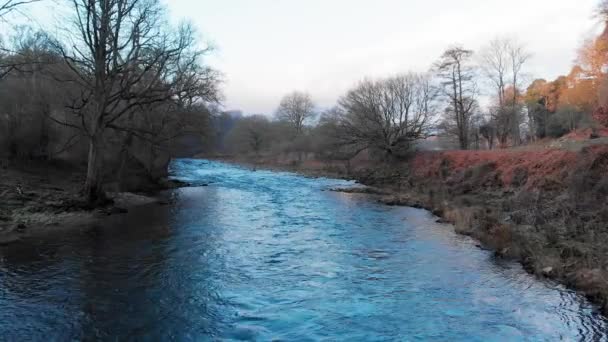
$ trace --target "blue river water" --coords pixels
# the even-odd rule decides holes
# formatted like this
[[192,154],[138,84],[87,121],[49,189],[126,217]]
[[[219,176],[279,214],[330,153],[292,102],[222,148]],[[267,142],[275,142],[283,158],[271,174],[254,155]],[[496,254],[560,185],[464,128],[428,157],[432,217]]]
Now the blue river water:
[[174,176],[195,186],[172,192],[172,205],[149,205],[112,218],[100,226],[84,228],[77,233],[55,235],[0,249],[0,341],[42,340],[131,340],[222,341],[226,340],[301,341],[607,341],[608,322],[585,299],[554,283],[541,281],[525,273],[519,265],[497,259],[489,252],[479,249],[471,239],[455,234],[449,225],[440,224],[424,210],[383,206],[364,196],[326,191],[330,188],[356,186],[351,182],[328,179],[312,179],[292,174],[250,170],[220,163],[200,160],[176,160],[170,168]]

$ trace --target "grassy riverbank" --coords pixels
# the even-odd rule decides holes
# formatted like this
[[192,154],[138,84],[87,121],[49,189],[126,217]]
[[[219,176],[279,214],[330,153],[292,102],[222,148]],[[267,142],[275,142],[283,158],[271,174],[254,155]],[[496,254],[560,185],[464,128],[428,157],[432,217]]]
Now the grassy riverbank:
[[411,206],[425,208],[454,225],[457,232],[475,237],[487,248],[494,250],[499,256],[519,260],[528,271],[539,276],[554,279],[584,294],[608,312],[608,145],[599,144],[578,149],[548,148],[524,150],[430,152],[418,153],[406,162],[383,164],[358,163],[347,168],[344,163],[334,162],[306,161],[302,163],[282,162],[276,158],[226,158],[222,160],[249,164],[253,167],[299,172],[311,176],[323,176],[354,179],[373,188],[369,192],[384,204]]

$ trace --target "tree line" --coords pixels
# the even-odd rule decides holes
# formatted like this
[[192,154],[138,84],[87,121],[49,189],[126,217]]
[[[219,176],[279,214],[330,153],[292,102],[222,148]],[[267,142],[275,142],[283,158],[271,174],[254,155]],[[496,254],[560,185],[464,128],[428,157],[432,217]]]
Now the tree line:
[[[103,200],[107,189],[128,189],[136,183],[156,182],[165,175],[170,158],[195,145],[207,150],[256,156],[294,153],[300,160],[310,153],[332,160],[350,160],[364,150],[379,158],[401,158],[412,152],[421,140],[438,135],[451,137],[457,149],[489,149],[515,146],[547,137],[558,137],[580,128],[596,129],[608,123],[608,103],[605,95],[608,58],[608,30],[582,45],[576,65],[569,74],[553,81],[531,80],[525,69],[532,55],[515,39],[497,38],[487,43],[477,52],[461,46],[448,47],[426,72],[407,72],[379,78],[366,78],[354,85],[330,108],[321,109],[307,92],[294,91],[284,96],[273,116],[258,115],[239,118],[219,114],[221,73],[205,64],[205,58],[213,49],[197,41],[195,29],[187,23],[172,25],[160,0],[60,0],[70,13],[70,19],[57,35],[27,27],[18,27],[2,46],[0,59],[0,156],[12,159],[66,160],[87,168],[82,192],[89,201]],[[5,19],[36,0],[0,0],[0,15]],[[608,1],[603,1],[597,12],[601,19],[608,23]]]
[[603,1],[598,9],[598,15],[606,25],[606,30],[599,36],[584,43],[578,54],[577,62],[570,73],[555,80],[533,79],[525,70],[533,55],[516,39],[499,37],[488,42],[477,52],[461,46],[453,46],[446,49],[427,72],[419,73],[410,72],[377,79],[364,79],[341,96],[333,108],[320,109],[308,93],[296,91],[284,96],[273,116],[256,115],[233,120],[232,129],[224,135],[227,148],[225,152],[254,155],[290,153],[313,153],[317,156],[333,159],[350,159],[365,149],[373,156],[388,158],[408,155],[420,140],[437,135],[451,137],[455,149],[489,149],[513,147],[547,138],[557,138],[579,129],[590,129],[593,133],[599,128],[608,126],[607,70],[608,62],[608,1]]

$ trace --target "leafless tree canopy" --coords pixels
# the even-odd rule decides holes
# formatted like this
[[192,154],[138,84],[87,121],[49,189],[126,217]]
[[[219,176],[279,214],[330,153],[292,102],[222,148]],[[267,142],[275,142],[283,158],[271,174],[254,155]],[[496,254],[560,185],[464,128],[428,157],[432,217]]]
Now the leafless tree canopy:
[[504,39],[493,39],[481,53],[481,66],[485,76],[490,80],[497,93],[499,105],[504,105],[506,94],[507,80],[509,68],[509,41]]
[[0,2],[0,18],[1,18],[10,13],[19,10],[19,8],[23,6],[32,3],[39,2],[42,0],[5,0]]
[[[2,54],[0,54],[1,61],[0,62],[0,79],[1,79],[14,70],[24,66],[28,65],[27,62],[21,61],[17,61],[13,58],[6,58],[6,56],[2,56],[8,54],[10,51],[3,46],[2,49]],[[7,15],[13,12],[18,11],[25,5],[41,1],[42,0],[5,0],[0,2],[0,20],[4,20]],[[24,29],[19,27],[17,31],[21,31]],[[21,32],[22,34],[17,36],[27,36]],[[44,34],[42,31],[37,34]],[[15,50],[11,52],[14,54]]]
[[198,99],[207,100],[216,100],[217,75],[213,70],[200,66],[200,58],[209,51],[197,49],[193,29],[188,25],[183,25],[174,31],[166,21],[164,9],[158,0],[68,0],[74,12],[73,26],[68,33],[65,43],[58,45],[66,65],[70,68],[72,76],[68,81],[78,84],[81,91],[71,102],[69,107],[78,120],[77,124],[53,118],[57,122],[80,129],[89,139],[88,169],[85,190],[90,198],[95,198],[100,190],[101,158],[104,133],[109,129],[143,135],[144,132],[134,130],[124,118],[149,105],[176,100],[183,104],[191,104]]
[[231,152],[238,153],[244,153],[253,152],[255,156],[259,156],[263,149],[269,148],[273,138],[273,128],[268,118],[261,115],[255,115],[249,117],[243,118],[238,121],[230,132],[227,138]]
[[481,56],[481,64],[485,75],[492,85],[497,98],[496,102],[491,111],[494,126],[501,145],[505,146],[509,137],[515,145],[520,144],[521,139],[520,126],[523,119],[523,108],[520,89],[522,68],[530,56],[525,50],[522,45],[511,39],[498,38],[493,40],[483,50]]
[[336,113],[337,119],[337,138],[341,144],[350,146],[356,150],[369,149],[383,152],[389,155],[397,156],[410,150],[412,142],[425,137],[430,127],[431,120],[436,112],[436,90],[432,85],[428,75],[410,73],[380,80],[365,80],[339,100],[339,107]]
[[468,149],[470,142],[470,121],[475,112],[477,104],[477,85],[475,79],[475,73],[470,63],[473,55],[473,51],[458,47],[452,47],[445,51],[435,66],[438,76],[442,81],[443,89],[443,93],[449,103],[446,113],[446,117],[449,123],[454,125],[461,149]]
[[280,103],[279,107],[276,112],[277,119],[290,123],[293,127],[297,135],[301,135],[305,125],[316,117],[315,106],[310,95],[302,92],[295,91],[285,96],[284,96]]

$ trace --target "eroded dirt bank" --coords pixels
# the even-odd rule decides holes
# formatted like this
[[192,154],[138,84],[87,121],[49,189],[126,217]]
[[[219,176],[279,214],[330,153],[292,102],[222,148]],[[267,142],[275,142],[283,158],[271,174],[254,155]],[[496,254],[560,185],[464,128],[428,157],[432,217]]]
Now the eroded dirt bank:
[[608,312],[608,145],[585,148],[579,152],[556,150],[528,151],[472,152],[463,151],[419,154],[408,165],[407,171],[403,174],[387,176],[385,172],[380,171],[361,177],[360,182],[391,190],[395,194],[382,197],[386,204],[412,205],[426,208],[454,225],[459,233],[473,236],[499,255],[520,260],[528,271],[538,275],[555,279],[582,292]]
[[[131,193],[119,192],[109,193],[107,202],[94,205],[90,204],[83,200],[79,193],[84,181],[84,172],[68,165],[44,162],[10,163],[4,161],[0,167],[0,245],[14,243],[26,238],[49,233],[67,233],[75,229],[85,228],[92,225],[110,215],[117,215],[125,213],[131,208],[156,202],[162,204],[166,200],[155,196],[153,192],[143,193]],[[182,186],[176,182],[168,181],[156,187],[156,191]]]
[[253,167],[268,168],[301,172],[308,175],[351,178],[371,187],[366,191],[388,205],[402,205],[426,208],[444,220],[453,224],[458,232],[476,238],[487,248],[494,250],[499,256],[516,259],[522,263],[529,272],[556,280],[583,293],[593,301],[602,306],[604,313],[608,313],[608,145],[596,145],[575,152],[559,149],[545,149],[533,151],[460,151],[419,153],[407,162],[389,164],[370,164],[348,165],[336,162],[307,161],[303,163],[284,163],[271,158],[232,158],[223,160],[245,163]]

